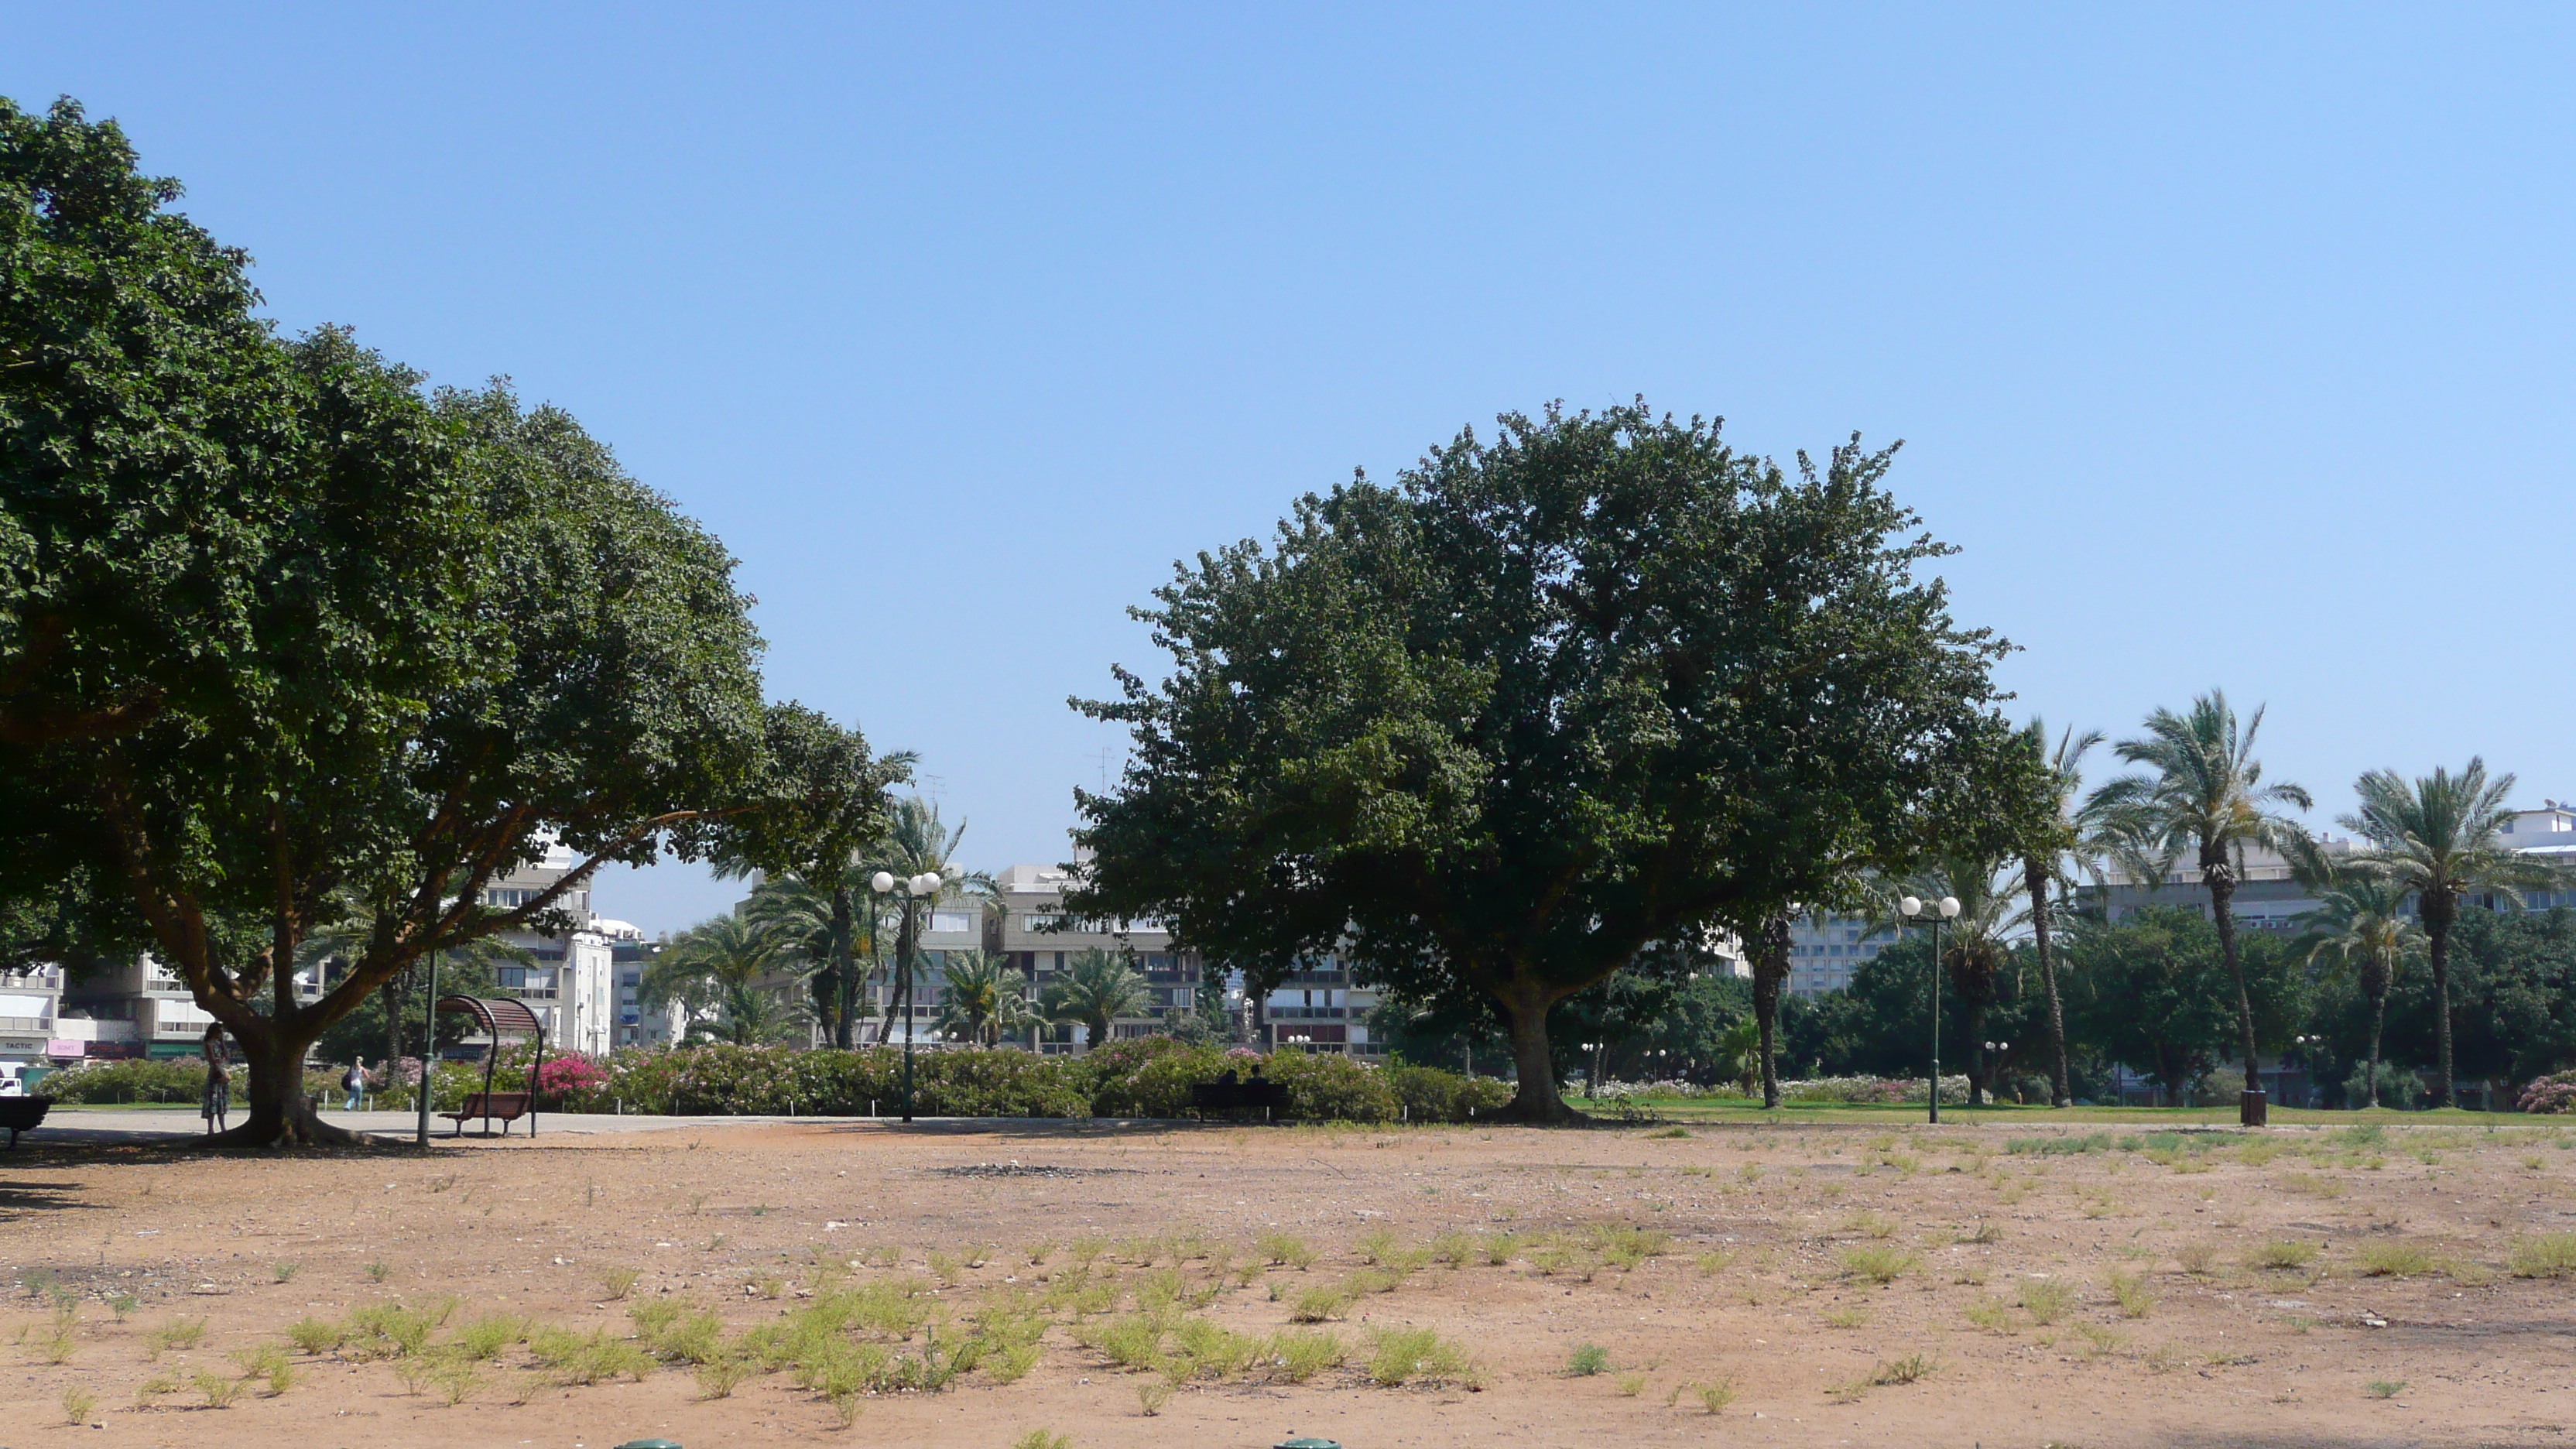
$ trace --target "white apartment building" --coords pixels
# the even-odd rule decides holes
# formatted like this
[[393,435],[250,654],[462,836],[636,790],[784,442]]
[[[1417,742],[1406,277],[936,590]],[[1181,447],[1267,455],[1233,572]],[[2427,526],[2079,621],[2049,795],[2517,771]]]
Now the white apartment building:
[[1794,919],[1791,929],[1790,972],[1786,988],[1793,995],[1811,997],[1848,987],[1858,966],[1897,942],[1894,930],[1871,930],[1864,918],[1837,914],[1821,917],[1803,915]]
[[[215,1019],[198,1005],[182,974],[146,952],[133,961],[100,966],[57,988],[60,1004],[48,1052],[55,1060],[68,1061],[73,1055],[64,1044],[75,1041],[85,1044],[82,1055],[112,1058],[170,1058],[196,1055],[202,1050],[204,1033]],[[294,974],[297,997],[308,1001],[321,994],[310,966]]]
[[[1062,897],[1072,878],[1061,866],[1024,864],[1010,866],[996,878],[1001,890],[999,937],[985,947],[1002,952],[1023,974],[1033,1001],[1051,979],[1065,972],[1083,951],[1096,948],[1129,955],[1148,986],[1145,1013],[1112,1023],[1115,1036],[1125,1038],[1152,1034],[1167,1015],[1196,1011],[1200,989],[1224,990],[1222,982],[1207,989],[1196,954],[1174,950],[1165,923],[1151,919],[1105,922],[1065,922]],[[934,915],[935,930],[924,938],[924,951],[974,948],[979,923],[970,906],[960,906],[952,920],[945,909]],[[1060,1025],[1041,1032],[1040,1051],[1071,1052],[1083,1045],[1086,1028]],[[937,1012],[926,982],[921,1013],[924,1023]]]
[[[533,954],[534,964],[503,963],[496,968],[499,989],[524,1001],[544,1024],[548,1047],[598,1055],[621,1043],[621,988],[614,964],[615,944],[622,936],[640,940],[641,932],[627,923],[606,921],[591,914],[589,888],[585,885],[565,892],[555,905],[581,925],[559,936],[521,930],[501,937]],[[540,859],[495,880],[485,891],[485,904],[500,907],[524,906],[563,879],[578,863],[569,847],[550,843]]]

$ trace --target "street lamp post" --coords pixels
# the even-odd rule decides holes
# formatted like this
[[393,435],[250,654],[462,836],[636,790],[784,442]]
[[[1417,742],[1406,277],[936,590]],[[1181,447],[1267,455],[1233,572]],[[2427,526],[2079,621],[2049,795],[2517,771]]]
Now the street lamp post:
[[[1995,1070],[1998,1074],[2002,1070],[2004,1055],[2009,1052],[2010,1043],[2006,1041],[1989,1041],[1982,1044],[1995,1065]],[[1999,1101],[2000,1092],[1991,1092],[1993,1096]]]
[[902,1006],[904,1030],[904,1057],[902,1122],[911,1124],[914,1111],[914,979],[920,922],[915,917],[916,908],[934,900],[947,882],[941,872],[926,872],[899,880],[890,872],[880,870],[870,878],[870,889],[879,896],[894,895],[900,913],[898,927],[898,995]]
[[[1931,999],[1931,1036],[1929,1098],[1929,1123],[1939,1124],[1940,1061],[1939,1054],[1940,1022],[1939,1002],[1941,983],[1940,923],[1959,915],[1960,904],[1955,896],[1945,896],[1937,902],[1937,914],[1932,921],[1932,955],[1930,973]],[[1899,912],[1908,922],[1923,913],[1925,902],[1909,894],[1899,901]]]

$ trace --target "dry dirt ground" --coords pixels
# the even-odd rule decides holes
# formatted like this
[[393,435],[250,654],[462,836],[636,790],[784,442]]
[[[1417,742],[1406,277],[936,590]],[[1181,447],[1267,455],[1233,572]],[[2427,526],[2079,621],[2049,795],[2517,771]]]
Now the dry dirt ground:
[[[18,1288],[0,1315],[0,1429],[14,1446],[606,1446],[651,1435],[696,1448],[771,1442],[1014,1447],[1041,1429],[1077,1445],[1263,1446],[1304,1433],[1352,1446],[1686,1444],[1911,1445],[2576,1444],[2576,1277],[2515,1276],[2513,1249],[2576,1230],[2576,1136],[2546,1128],[2228,1131],[2157,1137],[2135,1128],[2036,1128],[1746,1125],[1566,1130],[811,1124],[702,1128],[323,1155],[28,1145],[0,1163],[0,1264]],[[937,1391],[851,1388],[939,1364],[981,1324],[995,1335],[981,1362]],[[773,1363],[832,1340],[840,1393],[800,1387],[794,1368],[722,1370],[767,1341]],[[1349,1357],[1291,1383],[1281,1332],[1336,1334]],[[1379,1351],[1389,1332],[1428,1328],[1442,1344]],[[1374,1381],[1372,1356],[1414,1375],[1396,1388]],[[812,1316],[835,1302],[854,1315],[837,1331]],[[1330,1317],[1292,1325],[1301,1298]]]

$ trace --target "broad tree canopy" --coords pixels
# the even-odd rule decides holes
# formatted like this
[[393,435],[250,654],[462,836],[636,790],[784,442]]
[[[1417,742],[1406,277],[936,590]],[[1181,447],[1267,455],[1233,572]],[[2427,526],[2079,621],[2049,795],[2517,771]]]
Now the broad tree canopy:
[[1919,567],[1945,553],[1879,485],[1893,455],[1849,444],[1794,473],[1725,446],[1715,422],[1655,417],[1642,403],[1597,414],[1506,415],[1490,444],[1467,432],[1386,487],[1365,478],[1300,501],[1269,548],[1250,541],[1199,557],[1138,612],[1173,662],[1160,684],[1121,669],[1122,697],[1075,707],[1130,728],[1135,752],[1118,790],[1077,796],[1094,861],[1068,903],[1078,913],[1167,917],[1182,940],[1266,985],[1304,954],[1340,950],[1370,979],[1424,999],[1460,984],[1490,997],[1514,1038],[1523,1114],[1561,1114],[1544,1032],[1548,1005],[1611,975],[1652,942],[1829,891],[1851,861],[1896,855],[1995,757],[2003,732],[1988,671],[2004,645],[1951,622],[1943,585]]

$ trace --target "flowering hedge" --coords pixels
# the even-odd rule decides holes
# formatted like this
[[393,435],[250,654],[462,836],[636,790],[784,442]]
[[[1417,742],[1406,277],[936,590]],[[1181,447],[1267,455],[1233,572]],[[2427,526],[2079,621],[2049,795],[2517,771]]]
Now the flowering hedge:
[[2521,1095],[2518,1105],[2523,1112],[2538,1114],[2562,1114],[2576,1111],[2576,1071],[2567,1071],[2537,1079],[2530,1083]]

